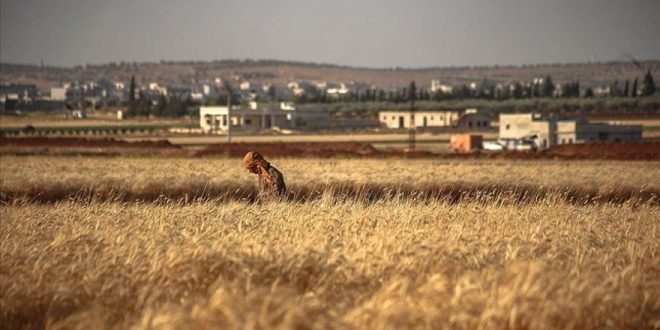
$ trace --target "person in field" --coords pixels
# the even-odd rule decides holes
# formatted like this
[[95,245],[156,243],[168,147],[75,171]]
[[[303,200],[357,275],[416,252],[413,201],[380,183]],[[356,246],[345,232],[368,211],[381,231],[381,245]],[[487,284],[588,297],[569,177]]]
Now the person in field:
[[243,159],[243,166],[251,173],[259,175],[259,181],[260,197],[262,198],[283,197],[286,191],[286,188],[283,175],[279,170],[272,166],[271,166],[269,162],[265,160],[263,156],[257,152],[249,151]]

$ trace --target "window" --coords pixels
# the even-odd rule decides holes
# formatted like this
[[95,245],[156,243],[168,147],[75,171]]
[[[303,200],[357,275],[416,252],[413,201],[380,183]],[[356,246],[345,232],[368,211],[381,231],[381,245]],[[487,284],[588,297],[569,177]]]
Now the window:
[[245,123],[246,125],[250,125],[252,124],[252,120],[250,119],[245,119]]
[[509,130],[510,128],[510,124],[506,124],[505,127],[506,130]]
[[573,139],[571,138],[569,138],[568,141],[569,144],[572,144],[573,143]]

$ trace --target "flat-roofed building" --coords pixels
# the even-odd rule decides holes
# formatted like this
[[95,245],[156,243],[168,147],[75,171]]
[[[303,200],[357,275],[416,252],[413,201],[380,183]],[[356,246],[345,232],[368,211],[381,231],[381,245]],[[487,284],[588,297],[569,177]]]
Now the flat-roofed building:
[[[487,129],[491,127],[489,114],[479,112],[475,109],[466,109],[465,111],[443,110],[433,110],[415,111],[414,118],[416,128],[443,128],[480,129]],[[406,128],[410,128],[410,111],[394,110],[385,110],[379,112],[378,118],[380,123],[388,128],[397,129]]]
[[287,103],[262,105],[255,102],[251,102],[248,108],[235,107],[231,109],[231,116],[228,116],[228,108],[225,106],[204,106],[200,107],[200,126],[203,131],[210,133],[218,133],[226,131],[230,122],[232,126],[232,130],[247,131],[257,131],[265,129],[283,129],[325,127],[330,125],[330,118],[329,113],[317,111],[301,111]]
[[539,114],[527,113],[520,114],[499,114],[499,142],[507,148],[513,148],[520,141],[525,140],[532,141],[538,149],[544,149],[557,144],[565,144],[591,142],[623,142],[642,141],[642,126],[636,125],[621,125],[605,123],[590,123],[585,118],[565,119],[553,117],[546,117]]
[[[430,127],[451,127],[457,124],[461,114],[459,111],[444,111],[439,110],[435,111],[415,111],[414,115],[415,127],[419,127],[423,128]],[[410,127],[410,111],[392,110],[379,111],[379,122],[388,128],[397,129]]]
[[212,133],[226,132],[231,122],[232,131],[234,129],[245,131],[257,131],[262,129],[283,128],[291,128],[291,121],[287,119],[287,112],[283,111],[278,108],[271,108],[263,107],[254,109],[248,108],[232,108],[230,116],[227,106],[202,106],[200,109],[200,126],[205,132]]

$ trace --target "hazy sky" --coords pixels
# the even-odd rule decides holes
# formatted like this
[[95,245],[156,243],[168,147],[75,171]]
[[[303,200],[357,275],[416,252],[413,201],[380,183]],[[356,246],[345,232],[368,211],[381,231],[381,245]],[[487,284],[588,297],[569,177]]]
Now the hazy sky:
[[459,0],[357,1],[240,0],[235,1],[201,0],[178,1],[164,0],[0,0],[0,58],[1,62],[38,63],[42,59],[48,65],[68,65],[125,61],[204,60],[238,58],[294,60],[374,67],[409,67],[576,62],[588,62],[592,56],[601,61],[615,60],[627,52],[641,59],[660,59],[660,0]]

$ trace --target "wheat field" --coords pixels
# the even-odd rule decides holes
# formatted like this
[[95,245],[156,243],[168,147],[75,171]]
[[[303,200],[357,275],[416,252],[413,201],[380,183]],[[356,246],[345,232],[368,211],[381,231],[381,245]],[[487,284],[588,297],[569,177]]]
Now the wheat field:
[[[660,258],[658,198],[660,164],[656,162],[356,160],[275,159],[272,163],[283,171],[291,190],[307,197],[259,203],[245,196],[256,184],[235,159],[208,159],[1,157],[0,322],[1,328],[81,328],[186,329],[190,328],[373,329],[427,328],[479,329],[594,329],[619,328],[652,329],[660,327]],[[186,195],[183,190],[207,192]]]

